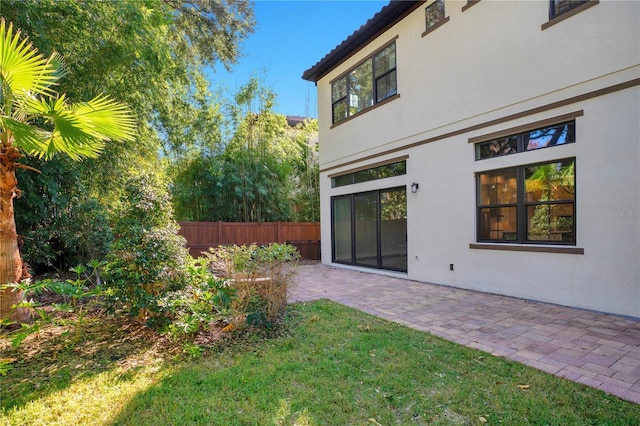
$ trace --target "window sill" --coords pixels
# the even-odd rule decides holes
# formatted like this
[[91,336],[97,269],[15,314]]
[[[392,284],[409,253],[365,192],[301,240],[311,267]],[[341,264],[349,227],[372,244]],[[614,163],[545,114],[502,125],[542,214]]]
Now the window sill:
[[552,18],[547,22],[541,26],[541,30],[544,30],[556,24],[577,14],[598,4],[600,0],[591,0],[564,13],[556,16]]
[[448,22],[450,18],[447,16],[435,24],[422,33],[422,37],[424,37],[430,33],[441,27],[443,25]]
[[467,4],[466,5],[462,7],[462,12],[464,12],[471,7],[480,2],[480,0],[468,0]]
[[400,94],[398,93],[391,96],[381,101],[376,104],[361,111],[355,114],[343,119],[338,122],[331,125],[330,129],[332,129],[355,118],[360,116],[366,113],[390,102],[396,99],[400,98]]
[[496,243],[498,244],[479,243],[481,244],[472,243],[468,245],[470,249],[478,249],[493,250],[510,251],[533,252],[550,253],[575,254],[584,255],[584,248],[561,246],[550,246],[528,245],[515,245]]

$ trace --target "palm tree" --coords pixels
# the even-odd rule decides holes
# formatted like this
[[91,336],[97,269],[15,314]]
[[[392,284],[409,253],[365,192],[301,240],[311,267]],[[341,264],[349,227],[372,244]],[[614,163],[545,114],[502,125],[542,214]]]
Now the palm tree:
[[20,196],[15,173],[18,168],[29,168],[19,162],[26,155],[47,159],[58,153],[65,153],[75,160],[97,156],[108,140],[132,140],[135,133],[135,122],[127,107],[105,96],[101,95],[87,102],[69,104],[64,95],[58,95],[52,88],[64,74],[59,57],[55,53],[48,58],[40,54],[28,41],[27,37],[21,39],[20,31],[13,32],[13,26],[2,18],[0,22],[0,261],[0,320],[8,319],[19,322],[28,321],[29,311],[15,308],[23,299],[23,294],[15,289],[15,285],[31,277],[21,258],[14,216],[13,199]]

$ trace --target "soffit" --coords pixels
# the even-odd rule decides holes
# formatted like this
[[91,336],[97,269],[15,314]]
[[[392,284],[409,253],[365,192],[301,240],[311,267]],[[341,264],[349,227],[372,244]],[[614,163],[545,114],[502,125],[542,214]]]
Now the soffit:
[[378,36],[401,20],[421,5],[427,1],[391,1],[363,25],[312,67],[305,71],[302,76],[304,80],[316,82],[336,67],[361,49]]

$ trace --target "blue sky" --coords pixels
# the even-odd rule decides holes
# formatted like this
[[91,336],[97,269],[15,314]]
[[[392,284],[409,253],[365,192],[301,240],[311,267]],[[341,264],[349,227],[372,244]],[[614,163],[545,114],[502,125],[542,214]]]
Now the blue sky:
[[307,1],[303,0],[281,1],[273,0],[259,0],[254,2],[254,11],[256,24],[255,32],[241,45],[242,57],[229,74],[222,66],[218,66],[210,78],[213,90],[222,89],[231,94],[248,81],[253,76],[259,78],[263,84],[277,95],[277,104],[274,111],[280,114],[317,117],[317,98],[315,84],[301,79],[302,73],[321,59],[389,2],[384,0]]

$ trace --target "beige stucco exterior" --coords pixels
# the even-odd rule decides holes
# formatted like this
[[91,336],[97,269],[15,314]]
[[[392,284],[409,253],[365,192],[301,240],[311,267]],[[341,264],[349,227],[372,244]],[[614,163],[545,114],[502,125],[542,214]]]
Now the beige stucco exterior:
[[[450,20],[425,36],[424,6],[419,7],[317,81],[321,180],[322,262],[331,264],[331,196],[420,183],[418,193],[407,192],[407,232],[408,270],[406,274],[370,269],[375,272],[402,275],[414,280],[459,287],[625,315],[640,316],[640,1],[603,1],[545,29],[541,28],[549,20],[548,1],[482,1],[463,11],[466,1],[446,1],[446,13]],[[585,253],[515,251],[473,247],[476,242],[476,172],[565,158],[576,158],[576,246]],[[331,81],[395,38],[399,97],[333,126],[331,114]],[[479,161],[475,160],[472,138],[565,115],[576,114],[576,143]],[[333,188],[328,176],[407,155],[407,175]],[[494,244],[504,249],[510,244]]]

